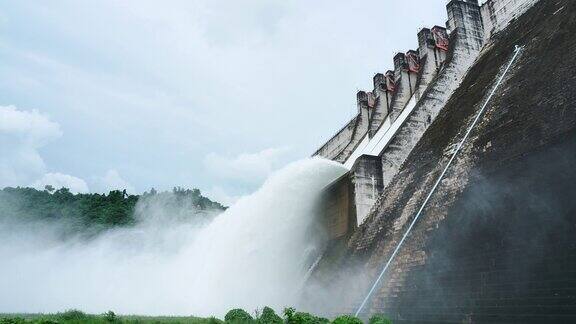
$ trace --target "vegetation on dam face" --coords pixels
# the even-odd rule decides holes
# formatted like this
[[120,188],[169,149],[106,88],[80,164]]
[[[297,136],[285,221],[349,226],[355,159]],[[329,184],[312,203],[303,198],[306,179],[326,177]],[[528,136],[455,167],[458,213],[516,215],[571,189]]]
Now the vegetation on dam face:
[[[55,324],[64,323],[68,324],[87,323],[95,324],[108,323],[147,324],[147,323],[200,324],[234,323],[239,324],[280,324],[284,323],[289,324],[362,324],[363,322],[358,318],[348,315],[342,315],[331,321],[327,319],[303,312],[298,312],[292,308],[286,308],[282,317],[275,313],[274,310],[265,306],[262,310],[258,310],[252,315],[242,309],[232,309],[225,316],[223,321],[215,317],[203,318],[191,316],[147,316],[125,315],[117,315],[112,311],[99,315],[91,315],[78,310],[70,310],[62,313],[52,314],[48,314],[0,315],[0,324]],[[368,324],[393,324],[389,319],[379,315],[374,315],[369,320]]]

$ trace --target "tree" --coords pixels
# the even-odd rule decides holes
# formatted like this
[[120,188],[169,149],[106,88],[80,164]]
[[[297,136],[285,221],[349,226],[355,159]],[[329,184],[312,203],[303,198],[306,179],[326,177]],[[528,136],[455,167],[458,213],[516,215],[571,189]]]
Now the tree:
[[369,321],[369,324],[392,324],[392,321],[385,317],[381,315],[375,315],[371,317]]
[[317,317],[308,313],[302,312],[296,312],[294,308],[285,308],[284,312],[286,319],[286,324],[320,324],[329,323],[329,320],[325,318]]
[[343,315],[338,317],[331,323],[336,324],[363,324],[363,322],[359,319],[356,317],[349,315]]
[[[136,205],[140,198],[154,198],[146,193],[141,196],[131,195],[123,190],[114,190],[106,194],[91,193],[87,194],[73,194],[66,188],[55,189],[48,184],[43,191],[32,188],[14,188],[8,187],[0,190],[0,203],[2,207],[0,214],[0,221],[5,218],[12,218],[24,221],[42,221],[59,222],[65,224],[63,236],[80,234],[93,235],[112,227],[133,225],[137,221],[134,214]],[[188,211],[190,206],[200,206],[197,210],[193,210],[188,213],[191,217],[212,217],[216,215],[213,211],[221,211],[225,208],[218,203],[212,201],[205,197],[196,195],[197,191],[179,189],[177,199],[164,199],[170,203],[170,208]],[[162,198],[166,196],[175,196],[171,193],[163,192],[154,194]],[[211,211],[206,213],[200,211]]]
[[105,320],[111,323],[116,321],[117,319],[116,315],[113,311],[109,310],[108,312],[104,314]]
[[80,323],[87,320],[88,316],[83,312],[79,310],[73,309],[72,309],[63,313],[59,313],[58,315],[62,320],[67,321],[72,321]]
[[267,324],[280,324],[284,322],[282,318],[276,314],[274,310],[271,308],[267,306],[263,308],[261,316],[258,319],[258,323]]
[[230,323],[252,323],[254,320],[252,316],[244,310],[242,309],[231,309],[225,316],[225,322]]

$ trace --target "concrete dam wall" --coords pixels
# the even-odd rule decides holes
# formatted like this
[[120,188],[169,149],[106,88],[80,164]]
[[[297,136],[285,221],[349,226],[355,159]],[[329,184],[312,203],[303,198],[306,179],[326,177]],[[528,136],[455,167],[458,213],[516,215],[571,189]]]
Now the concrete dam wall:
[[382,198],[382,192],[389,184],[416,144],[458,87],[469,69],[478,57],[483,46],[491,41],[489,35],[495,35],[534,4],[535,0],[491,0],[480,6],[477,0],[452,0],[446,5],[448,19],[445,27],[437,26],[422,29],[417,35],[418,49],[396,54],[393,60],[394,69],[374,76],[374,87],[372,91],[358,91],[357,96],[358,114],[313,154],[342,163],[350,170],[350,179],[353,185],[351,193],[355,207],[351,210],[355,215],[348,215],[349,219],[355,219],[357,225],[362,223]]
[[[420,69],[413,87],[411,83],[404,88],[415,92],[401,111],[387,110],[387,116],[370,112],[380,106],[393,107],[385,95],[390,86],[402,81],[402,75],[388,73],[375,76],[375,83],[385,87],[370,92],[374,99],[358,105],[367,110],[367,120],[382,123],[379,127],[368,126],[363,137],[374,138],[380,127],[392,127],[406,109],[411,111],[392,136],[381,137],[389,142],[378,155],[358,154],[350,168],[349,197],[354,197],[355,208],[346,207],[350,215],[338,214],[360,224],[345,239],[333,244],[311,278],[311,288],[321,286],[329,292],[321,298],[311,292],[303,294],[305,304],[330,314],[355,311],[394,250],[436,179],[448,162],[451,153],[484,103],[517,44],[525,47],[488,104],[486,110],[428,204],[361,314],[385,313],[396,323],[576,323],[576,148],[576,59],[570,53],[576,51],[576,2],[568,0],[514,1],[488,1],[482,8],[474,1],[451,1],[448,6],[449,47],[445,58],[435,71],[425,68],[431,56],[419,54]],[[346,158],[339,156],[342,163],[354,156],[354,148]],[[328,157],[322,148],[317,154]],[[418,82],[426,77],[426,70],[430,81]],[[388,126],[385,119],[395,117]],[[362,139],[354,145],[362,147]],[[333,138],[328,146],[337,144]]]
[[[379,198],[382,191],[388,184],[416,143],[458,86],[477,56],[483,44],[484,32],[480,6],[477,1],[449,1],[447,6],[448,20],[446,27],[436,26],[430,29],[424,28],[417,35],[418,49],[396,54],[393,61],[394,69],[383,74],[379,73],[374,76],[374,88],[371,92],[360,91],[357,95],[358,115],[353,119],[314,154],[340,162],[351,169],[351,179],[354,185],[355,214],[350,217],[357,219],[357,224],[362,223]],[[382,161],[375,163],[375,156]]]

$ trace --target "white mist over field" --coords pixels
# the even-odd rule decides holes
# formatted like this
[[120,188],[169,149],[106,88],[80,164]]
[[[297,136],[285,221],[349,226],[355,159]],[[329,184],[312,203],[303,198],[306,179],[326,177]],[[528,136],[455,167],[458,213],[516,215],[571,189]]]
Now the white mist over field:
[[279,310],[296,302],[297,289],[305,273],[310,251],[317,249],[321,235],[314,227],[314,208],[322,188],[345,172],[339,164],[319,159],[307,159],[292,164],[272,175],[257,192],[243,198],[209,223],[187,220],[177,215],[182,211],[166,210],[161,201],[140,201],[137,206],[137,215],[141,221],[137,226],[108,231],[91,240],[62,240],[58,224],[18,223],[6,220],[0,221],[0,312],[55,312],[73,308],[93,313],[100,313],[110,310],[123,314],[222,315],[231,308],[241,307],[249,311],[268,305]]

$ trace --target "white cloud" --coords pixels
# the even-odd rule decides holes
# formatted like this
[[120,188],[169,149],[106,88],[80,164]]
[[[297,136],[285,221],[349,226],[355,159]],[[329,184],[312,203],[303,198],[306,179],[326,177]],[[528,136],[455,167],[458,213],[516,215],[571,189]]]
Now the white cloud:
[[287,152],[288,148],[269,148],[256,153],[243,153],[233,157],[224,156],[214,153],[208,154],[204,160],[204,164],[207,170],[217,177],[223,179],[238,180],[250,184],[257,184],[263,181],[278,165],[281,156]]
[[[355,89],[370,89],[373,73],[390,69],[394,52],[407,50],[417,45],[416,33],[419,27],[440,24],[446,19],[442,0],[393,2],[372,0],[361,4],[351,1],[314,1],[250,0],[239,2],[220,0],[176,0],[169,3],[147,0],[75,2],[67,1],[47,4],[8,0],[0,10],[1,16],[10,17],[10,26],[0,39],[0,87],[4,96],[18,103],[39,107],[57,117],[67,134],[60,142],[41,151],[58,171],[72,169],[84,175],[99,174],[112,167],[130,173],[131,182],[139,189],[187,184],[194,187],[211,188],[214,176],[206,171],[200,158],[211,152],[222,152],[228,147],[250,149],[288,145],[294,148],[285,161],[309,155],[356,112]],[[385,15],[402,10],[409,11],[410,15]],[[259,178],[263,172],[251,172],[249,176]],[[162,156],[161,163],[150,156]],[[99,147],[98,154],[89,154]],[[145,148],[135,143],[147,143]]]
[[32,184],[32,187],[42,190],[47,185],[51,185],[56,189],[63,188],[67,188],[73,193],[85,193],[89,192],[89,188],[85,181],[77,177],[60,173],[47,173],[40,179],[36,181]]
[[8,136],[25,141],[27,143],[36,147],[40,146],[51,140],[58,138],[62,135],[59,124],[50,120],[48,116],[42,114],[36,110],[28,111],[19,110],[14,106],[0,106],[0,133],[3,137]]
[[285,156],[289,151],[287,147],[281,148],[270,148],[254,153],[244,153],[234,156],[226,156],[215,153],[208,154],[203,161],[204,167],[212,178],[213,185],[205,192],[208,197],[225,205],[229,206],[233,204],[243,196],[250,193],[262,184],[267,177],[274,171],[278,169],[283,165]]
[[0,187],[11,186],[26,185],[42,176],[46,171],[46,167],[44,162],[38,151],[39,148],[62,135],[59,124],[50,120],[48,116],[40,113],[36,110],[28,111],[19,110],[13,106],[0,106]]
[[[0,188],[8,186],[31,186],[42,190],[47,184],[57,188],[67,187],[72,193],[84,193],[89,192],[89,185],[81,178],[59,172],[50,172],[38,150],[50,142],[60,138],[63,134],[59,124],[53,121],[46,115],[36,110],[21,110],[14,106],[0,106]],[[124,189],[131,193],[136,193],[134,186],[120,176],[119,171],[110,168],[103,176],[93,178],[93,187],[100,192],[107,192],[111,190]]]
[[46,115],[36,110],[20,110],[14,106],[0,106],[0,187],[11,186],[31,186],[42,190],[46,184],[58,188],[66,187],[75,193],[82,193],[90,191],[85,181],[77,177],[57,172],[48,172],[44,161],[38,150],[50,142],[62,136],[62,132],[59,124],[53,121]]
[[117,170],[111,169],[106,172],[104,176],[98,177],[93,177],[93,190],[97,192],[106,193],[112,190],[125,190],[129,193],[136,193],[136,190],[133,185],[123,178]]
[[203,195],[214,201],[218,202],[226,206],[231,206],[243,196],[241,195],[233,195],[228,192],[223,188],[219,186],[213,186],[212,188],[204,192],[203,191]]

